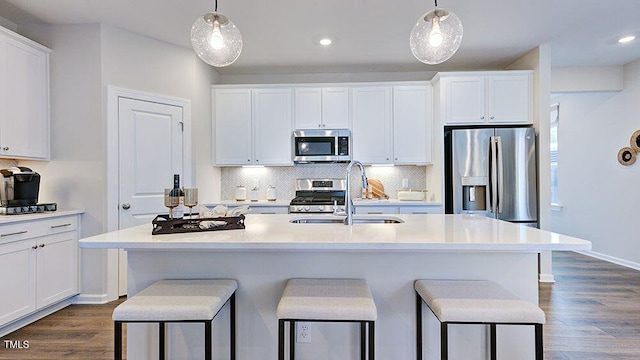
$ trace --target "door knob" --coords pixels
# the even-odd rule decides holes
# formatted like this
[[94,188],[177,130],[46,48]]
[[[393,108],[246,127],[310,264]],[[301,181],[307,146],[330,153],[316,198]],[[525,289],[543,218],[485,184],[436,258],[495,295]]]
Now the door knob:
[[126,203],[122,205],[122,207],[125,211],[126,210],[130,209],[131,205],[128,203]]

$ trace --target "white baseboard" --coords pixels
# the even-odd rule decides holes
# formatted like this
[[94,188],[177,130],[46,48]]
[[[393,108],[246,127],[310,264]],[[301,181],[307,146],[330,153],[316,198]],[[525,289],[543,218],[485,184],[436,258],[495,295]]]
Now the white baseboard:
[[622,259],[604,254],[592,251],[575,251],[578,253],[595,258],[616,264],[622,266],[636,270],[640,270],[640,263],[638,263]]
[[[0,338],[15,331],[38,320],[43,318],[68,306],[72,304],[73,298],[68,299],[64,300],[22,318],[10,323],[6,326],[0,327]],[[29,339],[10,339],[13,340],[31,340]]]
[[112,301],[105,292],[104,294],[80,294],[73,298],[73,304],[104,304]]
[[555,283],[555,279],[553,274],[541,274],[543,273],[539,274],[539,282],[542,283]]

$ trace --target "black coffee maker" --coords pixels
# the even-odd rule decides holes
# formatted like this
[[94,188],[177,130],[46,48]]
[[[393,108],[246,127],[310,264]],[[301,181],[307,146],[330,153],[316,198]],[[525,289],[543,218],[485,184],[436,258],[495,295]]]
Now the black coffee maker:
[[36,205],[38,201],[39,188],[40,182],[40,175],[29,168],[25,167],[13,167],[0,170],[3,180],[0,186],[0,206],[21,206]]

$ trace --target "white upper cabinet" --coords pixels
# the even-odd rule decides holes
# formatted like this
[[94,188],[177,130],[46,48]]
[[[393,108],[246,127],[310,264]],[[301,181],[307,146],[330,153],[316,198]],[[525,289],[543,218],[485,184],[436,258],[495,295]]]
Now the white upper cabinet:
[[50,156],[49,143],[49,56],[50,50],[23,37],[0,27],[0,157],[5,158],[48,160]]
[[256,165],[292,165],[292,128],[293,124],[292,117],[292,90],[289,88],[278,88],[276,89],[257,89],[253,90],[253,125],[254,161]]
[[394,164],[413,164],[420,165],[432,163],[431,137],[432,129],[432,89],[431,85],[408,85],[406,86],[395,86],[393,89],[393,144]]
[[488,121],[491,123],[532,123],[532,83],[530,75],[510,76],[491,76],[487,78],[487,107]]
[[295,90],[294,109],[295,129],[345,129],[349,127],[349,87],[297,87]]
[[439,73],[435,81],[440,81],[441,99],[442,119],[444,124],[456,125],[471,124],[532,124],[532,76],[530,71],[503,71],[501,72],[479,73]]
[[352,141],[353,159],[361,161],[364,164],[393,164],[392,151],[393,132],[392,127],[392,86],[363,86],[361,87],[352,87],[351,91],[352,103]]
[[223,166],[262,165],[292,165],[291,146],[291,139],[293,127],[292,108],[292,102],[293,96],[291,88],[261,88],[257,89],[243,88],[214,88],[213,93],[214,134],[215,144],[214,165]]
[[251,89],[237,89],[214,89],[213,94],[214,113],[215,145],[215,152],[214,157],[216,165],[252,165],[252,112]]

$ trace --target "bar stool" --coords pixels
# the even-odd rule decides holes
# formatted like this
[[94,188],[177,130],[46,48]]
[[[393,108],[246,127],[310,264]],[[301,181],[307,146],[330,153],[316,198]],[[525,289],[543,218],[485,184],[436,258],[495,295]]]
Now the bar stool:
[[361,360],[365,359],[374,360],[375,321],[377,317],[377,310],[367,283],[363,280],[353,279],[289,279],[287,283],[277,308],[277,316],[279,320],[278,339],[278,360],[285,360],[285,322],[289,322],[289,359],[293,360],[295,355],[295,325],[296,321],[317,322],[355,322],[360,323]]
[[190,322],[203,323],[205,327],[205,359],[212,360],[212,320],[228,301],[230,312],[230,359],[235,360],[235,293],[238,283],[234,280],[208,280],[162,280],[154,283],[115,308],[112,317],[115,327],[114,351],[116,360],[122,360],[122,324],[134,322],[143,323],[159,323],[159,359],[165,359],[165,325],[170,322],[186,323]]
[[535,329],[535,355],[537,360],[543,360],[543,325],[545,321],[545,314],[539,307],[512,294],[499,285],[491,281],[443,280],[417,280],[414,285],[416,293],[417,352],[417,360],[422,360],[422,302],[424,302],[441,323],[441,360],[448,359],[448,324],[486,324],[490,326],[490,352],[492,360],[496,360],[496,325],[533,325]]

